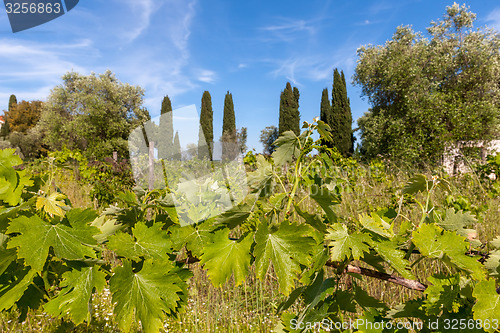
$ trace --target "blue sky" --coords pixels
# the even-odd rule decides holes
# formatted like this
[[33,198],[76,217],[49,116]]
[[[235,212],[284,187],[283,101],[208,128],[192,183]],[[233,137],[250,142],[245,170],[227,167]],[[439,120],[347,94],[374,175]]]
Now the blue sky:
[[[79,4],[66,15],[38,27],[13,34],[5,11],[0,11],[0,110],[6,109],[10,94],[15,94],[19,100],[45,99],[64,73],[73,70],[83,74],[100,73],[110,68],[121,81],[145,88],[145,106],[153,117],[159,115],[162,96],[170,95],[174,109],[194,104],[199,111],[201,97],[204,90],[210,91],[214,110],[214,135],[220,136],[224,96],[228,90],[232,93],[235,107],[237,127],[248,127],[248,147],[261,151],[262,147],[258,140],[260,132],[264,127],[278,124],[279,95],[288,80],[299,88],[301,120],[310,121],[318,115],[322,88],[331,88],[333,67],[341,68],[350,82],[357,60],[356,51],[359,46],[369,44],[377,45],[389,40],[398,25],[412,25],[416,31],[424,31],[431,21],[441,18],[447,5],[452,5],[453,1],[402,0],[398,1],[294,1],[150,0],[80,0]],[[477,0],[465,2],[477,16],[476,26],[490,26],[500,31],[500,2],[496,0]],[[360,117],[370,106],[360,97],[360,88],[348,84],[348,90],[354,119]]]

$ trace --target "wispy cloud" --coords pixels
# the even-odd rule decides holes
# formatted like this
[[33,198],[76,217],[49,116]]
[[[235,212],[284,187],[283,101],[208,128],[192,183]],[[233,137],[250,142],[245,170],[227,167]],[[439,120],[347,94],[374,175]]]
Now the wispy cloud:
[[128,5],[133,13],[139,13],[139,19],[133,21],[138,24],[125,30],[127,37],[128,41],[131,42],[141,35],[145,30],[149,27],[152,14],[161,6],[152,0],[143,0],[139,1],[135,0],[121,0],[121,5],[124,1],[126,5]]
[[318,81],[322,81],[329,78],[332,74],[333,68],[337,67],[341,68],[346,72],[351,72],[355,66],[356,52],[356,45],[346,44],[335,52],[329,53],[324,53],[312,55],[300,55],[283,59],[265,60],[277,67],[269,73],[274,77],[282,76],[296,85],[301,85],[302,80]]
[[199,74],[197,79],[202,82],[208,83],[212,83],[215,82],[216,78],[216,74],[214,71],[208,70],[201,70]]
[[[3,87],[7,87],[20,82],[24,82],[22,91],[17,92],[19,99],[40,99],[44,100],[47,96],[51,88],[60,82],[60,77],[68,71],[74,70],[85,73],[86,69],[72,61],[67,60],[69,54],[76,54],[92,48],[92,43],[88,40],[65,44],[31,42],[6,39],[0,39],[0,61],[3,67],[0,71],[0,90],[5,91]],[[31,91],[30,87],[34,87]],[[14,93],[14,91],[8,93]]]
[[286,42],[292,42],[298,37],[299,33],[305,33],[308,35],[312,35],[316,33],[316,29],[314,25],[314,21],[308,21],[301,19],[280,18],[276,20],[281,21],[281,22],[277,24],[268,25],[260,28],[260,31],[264,33],[264,39],[272,40],[275,39]]
[[500,32],[500,8],[497,8],[491,12],[490,13],[486,18],[486,21],[489,27],[493,28],[498,31]]

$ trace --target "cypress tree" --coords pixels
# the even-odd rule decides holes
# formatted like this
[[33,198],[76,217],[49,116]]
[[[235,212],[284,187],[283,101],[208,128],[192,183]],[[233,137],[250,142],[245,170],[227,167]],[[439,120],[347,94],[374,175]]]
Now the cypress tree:
[[210,93],[206,90],[203,94],[201,104],[200,123],[200,127],[198,147],[198,157],[201,159],[205,157],[211,160],[212,159],[213,137],[213,113]]
[[8,110],[10,112],[13,105],[17,104],[17,99],[15,95],[13,94],[12,94],[9,99]]
[[[331,126],[332,122],[332,107],[329,98],[328,93],[328,89],[324,88],[322,92],[321,102],[320,109],[320,120]],[[332,143],[328,142],[323,143],[329,147],[332,147]]]
[[16,95],[12,94],[9,99],[8,107],[8,111],[4,113],[4,123],[1,128],[0,131],[0,137],[4,138],[5,139],[9,136],[10,132],[10,123],[9,116],[10,112],[15,105],[17,105],[17,100]]
[[344,113],[343,122],[343,128],[342,130],[344,134],[344,140],[343,144],[345,151],[345,156],[352,156],[354,149],[354,136],[352,130],[352,114],[350,106],[350,100],[347,95],[347,87],[344,73],[345,72],[341,71],[342,86],[343,90],[342,89],[343,97],[343,109]]
[[350,106],[350,102],[347,96],[347,91],[345,77],[343,71],[340,74],[337,68],[335,68],[333,77],[332,96],[332,122],[329,124],[332,129],[332,134],[335,148],[336,146],[340,153],[345,156],[351,156],[353,149],[352,117]]
[[296,135],[300,135],[300,122],[299,103],[299,99],[300,95],[298,90],[295,86],[292,90],[291,84],[287,82],[285,90],[281,92],[280,99],[279,129],[279,135],[281,135],[285,132],[290,130],[294,132]]
[[178,132],[177,130],[173,141],[173,158],[177,160],[181,160],[181,147]]
[[223,121],[222,140],[222,158],[226,160],[230,160],[235,158],[237,153],[236,127],[235,120],[234,106],[232,96],[232,94],[227,91],[224,102]]
[[160,125],[158,140],[158,157],[162,159],[170,159],[173,154],[173,116],[171,102],[170,98],[167,96],[165,96],[162,101],[160,122],[159,127]]

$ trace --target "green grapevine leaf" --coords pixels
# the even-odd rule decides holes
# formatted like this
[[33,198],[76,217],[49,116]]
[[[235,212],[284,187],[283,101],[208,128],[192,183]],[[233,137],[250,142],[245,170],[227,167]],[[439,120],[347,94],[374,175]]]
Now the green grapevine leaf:
[[272,156],[276,165],[280,166],[290,162],[295,158],[299,156],[300,152],[299,139],[293,131],[285,131],[273,144],[278,148],[273,152]]
[[10,264],[17,259],[16,251],[13,249],[5,249],[2,247],[0,247],[0,275],[3,274]]
[[98,266],[92,267],[85,267],[78,270],[74,269],[63,274],[63,280],[60,286],[62,289],[57,296],[44,305],[44,309],[50,314],[57,316],[63,316],[68,312],[74,323],[78,325],[84,321],[90,322],[91,316],[89,309],[94,287],[97,292],[101,292],[106,285],[106,276],[103,272],[99,271]]
[[410,279],[415,279],[415,277],[408,268],[410,264],[408,260],[404,259],[405,253],[397,248],[397,244],[391,241],[379,241],[381,242],[372,241],[371,244],[379,255],[383,258],[385,262],[389,264],[398,272],[405,278]]
[[29,218],[24,215],[12,220],[10,225],[7,230],[7,234],[21,233],[8,242],[7,248],[17,248],[18,257],[25,259],[25,264],[31,267],[34,271],[39,272],[43,269],[50,247],[52,247],[56,256],[62,258],[73,260],[80,259],[87,257],[95,258],[95,254],[94,250],[86,245],[93,245],[97,244],[96,240],[92,236],[98,232],[97,229],[88,225],[85,219],[75,221],[74,219],[83,214],[78,210],[73,210],[68,219],[71,224],[71,227],[61,224],[53,225],[44,221],[36,215]]
[[36,207],[37,211],[42,209],[51,216],[55,216],[53,215],[63,217],[65,213],[64,209],[65,210],[70,208],[62,201],[67,197],[60,193],[55,192],[48,196],[40,196],[37,198]]
[[324,185],[320,187],[314,183],[311,187],[311,192],[310,197],[318,203],[322,207],[325,212],[330,223],[333,223],[337,222],[337,217],[334,211],[334,206],[339,204],[341,202],[339,198],[336,194],[331,191]]
[[327,232],[327,227],[326,225],[322,220],[319,214],[310,214],[309,212],[301,210],[299,206],[298,205],[294,205],[296,211],[298,215],[302,217],[305,221],[308,224],[317,230],[324,234]]
[[326,123],[320,120],[317,123],[317,124],[316,128],[321,138],[329,142],[332,142],[331,127]]
[[426,192],[428,188],[430,189],[432,185],[432,181],[428,181],[426,176],[422,174],[418,174],[410,178],[407,183],[403,189],[403,193],[408,194],[415,194],[419,192]]
[[475,217],[470,214],[469,212],[465,212],[461,211],[455,212],[455,209],[451,208],[447,208],[445,218],[440,222],[436,223],[441,227],[446,230],[454,231],[458,231],[474,224],[476,221]]
[[21,201],[21,194],[24,186],[34,185],[28,176],[26,176],[26,170],[18,171],[12,167],[22,164],[22,161],[19,156],[15,155],[15,149],[4,149],[0,151],[0,201],[3,201],[11,206],[15,206]]
[[496,291],[495,280],[491,279],[480,281],[475,287],[473,293],[473,297],[475,297],[477,301],[476,302],[472,309],[473,311],[473,316],[476,321],[480,321],[484,324],[488,321],[491,325],[488,330],[486,326],[484,326],[486,331],[491,332],[495,331],[494,322],[498,323],[500,316],[500,295]]
[[454,303],[460,291],[460,276],[457,274],[451,276],[439,275],[435,275],[428,277],[428,281],[431,283],[424,292],[427,296],[423,306],[425,308],[428,315],[439,315],[443,309],[448,312],[452,312]]
[[480,280],[485,278],[485,273],[481,264],[475,259],[465,254],[469,246],[464,237],[458,235],[454,232],[449,231],[445,231],[440,227],[433,224],[423,224],[413,232],[413,242],[419,249],[421,254],[428,257],[440,259],[447,261],[445,255],[448,257],[452,264],[461,269],[469,272],[476,279]]
[[[273,168],[272,164],[267,161],[263,155],[257,155],[256,159],[257,169],[253,172],[248,173],[247,177],[248,185],[252,189],[252,193],[260,193],[267,188],[270,190],[270,186],[272,185],[273,173]],[[268,191],[264,191],[264,194],[267,194]]]
[[227,225],[231,229],[233,229],[244,222],[251,214],[251,210],[252,206],[247,203],[242,203],[244,204],[237,205],[228,210],[221,214],[216,218],[216,224],[220,224]]
[[141,270],[137,272],[133,272],[131,261],[123,259],[123,266],[117,266],[114,270],[114,274],[110,280],[110,289],[112,293],[112,302],[116,303],[114,311],[119,328],[127,332],[130,331],[133,320],[141,321],[142,328],[146,333],[158,331],[162,325],[164,317],[164,312],[170,313],[176,309],[180,300],[179,293],[183,292],[183,281],[181,280],[172,273],[173,267],[171,263],[167,261],[160,262],[149,259],[145,261]]
[[147,226],[145,222],[138,222],[132,229],[132,235],[122,232],[113,235],[108,238],[108,248],[114,251],[120,256],[136,261],[140,261],[141,257],[165,260],[169,260],[168,253],[171,248],[171,243],[169,239],[169,236],[166,231],[162,230],[163,224],[161,223],[155,223],[150,227]]
[[385,221],[377,214],[374,213],[370,216],[364,214],[360,216],[359,222],[364,228],[384,237],[389,238],[395,237],[391,227],[391,225]]
[[23,295],[26,290],[32,282],[34,277],[36,274],[35,270],[31,269],[29,271],[26,267],[17,277],[17,279],[14,283],[10,283],[6,285],[0,285],[0,311],[2,311],[11,308]]
[[488,254],[488,259],[485,261],[484,266],[489,270],[493,277],[494,276],[500,276],[500,250],[496,250],[491,252]]
[[238,285],[246,279],[251,260],[250,249],[253,242],[252,237],[247,236],[237,241],[229,240],[229,229],[225,229],[215,233],[212,238],[211,242],[205,245],[204,252],[201,258],[201,264],[208,270],[208,275],[213,285],[217,287],[221,286],[230,278],[233,273],[235,284]]
[[423,309],[423,299],[419,298],[418,299],[410,300],[396,306],[387,312],[387,317],[391,319],[402,318],[412,317],[417,318],[424,319],[428,318]]
[[336,223],[329,229],[325,239],[331,241],[330,245],[332,246],[330,252],[331,260],[336,261],[341,261],[352,256],[356,261],[363,256],[363,252],[369,252],[369,247],[367,244],[371,244],[371,239],[369,235],[358,231],[351,234],[349,234],[347,228],[344,224]]
[[267,272],[270,263],[272,263],[280,285],[280,290],[287,296],[294,285],[297,274],[301,272],[300,264],[305,265],[309,264],[316,242],[312,237],[306,236],[310,231],[309,227],[305,225],[290,224],[286,221],[279,225],[278,230],[274,230],[265,222],[261,223],[255,235],[256,246],[254,254],[256,259],[256,272],[258,277],[262,280]]
[[32,197],[27,201],[20,204],[14,207],[5,208],[0,210],[0,231],[3,232],[6,230],[10,222],[10,219],[15,218],[20,211],[31,209],[32,206],[36,199],[36,197]]
[[105,242],[108,238],[110,236],[114,234],[118,231],[124,227],[123,224],[117,223],[116,224],[117,220],[112,218],[108,218],[105,214],[95,219],[90,225],[99,229],[101,233],[94,235],[94,238],[100,243]]
[[172,240],[172,246],[174,250],[179,250],[185,245],[187,250],[191,251],[191,252],[195,257],[200,258],[203,253],[203,249],[206,244],[210,242],[211,233],[213,228],[208,222],[204,222],[196,225],[196,227],[189,225],[183,227],[176,225],[169,228],[172,234],[171,238]]

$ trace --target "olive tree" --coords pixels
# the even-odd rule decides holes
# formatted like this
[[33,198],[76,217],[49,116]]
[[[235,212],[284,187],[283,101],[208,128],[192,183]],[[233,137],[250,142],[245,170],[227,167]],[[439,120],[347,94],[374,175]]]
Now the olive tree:
[[43,108],[40,121],[38,126],[44,135],[44,142],[52,149],[59,149],[65,146],[71,149],[81,149],[87,157],[98,159],[111,155],[114,150],[121,156],[128,156],[127,139],[132,129],[149,119],[149,113],[142,107],[144,90],[139,87],[120,82],[110,70],[98,75],[94,73],[86,76],[73,72],[69,72],[62,77],[63,83],[53,88]]
[[412,163],[431,163],[439,161],[446,143],[461,140],[488,139],[498,135],[499,105],[500,59],[499,55],[500,37],[497,32],[486,28],[476,29],[472,26],[477,16],[466,7],[455,4],[446,8],[443,19],[431,23],[426,35],[415,31],[409,26],[399,26],[392,38],[383,45],[361,47],[358,51],[358,60],[353,81],[362,87],[363,95],[367,96],[372,107],[358,122],[362,135],[362,150],[368,158],[381,154],[396,160]]

